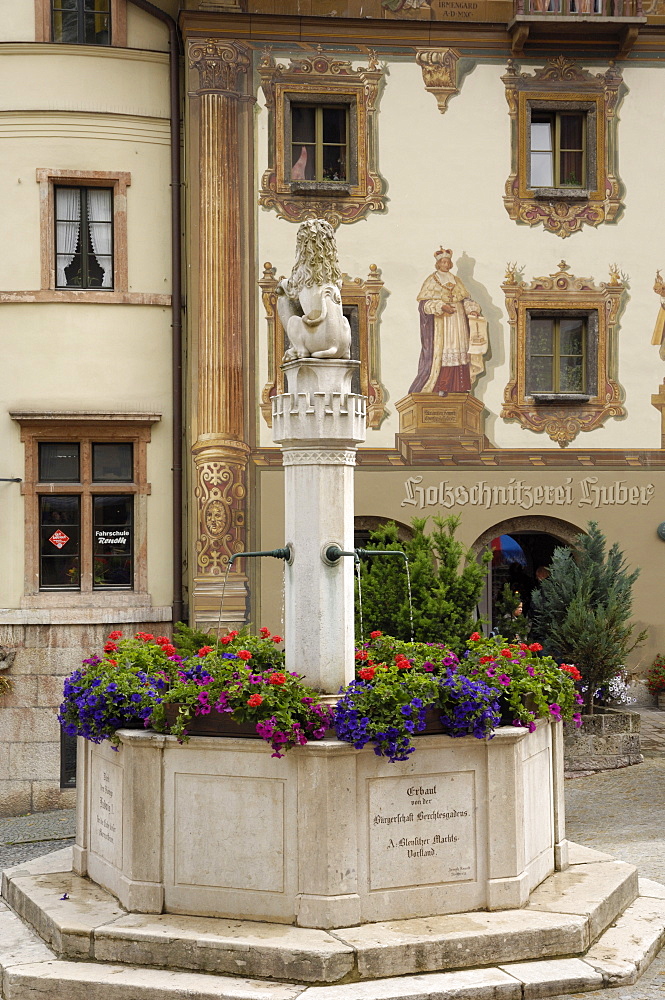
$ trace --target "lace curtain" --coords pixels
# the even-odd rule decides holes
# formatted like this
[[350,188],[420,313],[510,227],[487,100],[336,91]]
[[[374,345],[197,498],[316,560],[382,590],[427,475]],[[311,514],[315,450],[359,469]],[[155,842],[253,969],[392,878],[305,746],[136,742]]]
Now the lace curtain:
[[58,287],[67,287],[67,279],[64,271],[72,262],[74,258],[79,239],[80,225],[80,188],[56,188],[56,268],[57,274],[56,283]]
[[112,190],[100,188],[89,188],[87,194],[87,204],[90,238],[95,258],[103,272],[102,288],[112,288]]

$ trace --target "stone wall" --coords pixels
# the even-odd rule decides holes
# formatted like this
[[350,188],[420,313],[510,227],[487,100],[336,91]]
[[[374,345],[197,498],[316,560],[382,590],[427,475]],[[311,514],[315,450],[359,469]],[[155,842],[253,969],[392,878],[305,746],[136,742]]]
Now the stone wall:
[[635,712],[609,708],[597,708],[593,715],[582,715],[582,726],[578,729],[571,723],[564,723],[564,764],[566,774],[575,775],[609,769],[624,767],[643,762],[640,750],[640,715]]
[[82,659],[94,653],[100,653],[109,631],[118,626],[128,635],[140,630],[169,632],[171,624],[141,621],[115,625],[111,623],[30,625],[0,625],[0,647],[16,651],[12,666],[2,674],[11,680],[12,691],[0,697],[0,815],[6,816],[75,806],[76,788],[60,788],[60,728],[57,721],[57,710],[61,701],[64,678],[80,665]]

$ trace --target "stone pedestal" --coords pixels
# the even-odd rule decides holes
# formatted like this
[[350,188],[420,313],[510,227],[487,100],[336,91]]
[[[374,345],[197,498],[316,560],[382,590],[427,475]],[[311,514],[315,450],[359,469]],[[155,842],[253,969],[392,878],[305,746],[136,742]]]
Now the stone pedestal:
[[467,452],[480,453],[485,445],[483,403],[468,393],[449,393],[444,396],[430,393],[412,393],[395,403],[400,420],[397,444],[408,463],[426,460],[437,461],[441,452]]
[[341,741],[322,741],[294,749],[282,760],[273,759],[263,744],[252,740],[194,737],[186,744],[149,732],[121,730],[119,753],[106,744],[81,746],[81,793],[74,867],[114,893],[130,912],[165,912],[287,923],[325,929],[381,921],[487,909],[512,909],[524,906],[531,891],[557,867],[567,866],[562,807],[563,777],[560,726],[541,719],[534,734],[512,727],[500,728],[490,741],[436,735],[415,737],[417,750],[406,763],[391,764],[367,748],[360,751]]
[[285,503],[285,543],[293,552],[285,573],[285,627],[287,668],[305,675],[308,683],[323,693],[335,694],[354,678],[354,561],[349,555],[330,563],[325,554],[331,544],[346,552],[352,552],[354,503],[353,479],[357,444],[365,439],[365,398],[351,393],[351,381],[359,361],[302,359],[284,364],[288,392],[273,398],[273,436],[283,452]]

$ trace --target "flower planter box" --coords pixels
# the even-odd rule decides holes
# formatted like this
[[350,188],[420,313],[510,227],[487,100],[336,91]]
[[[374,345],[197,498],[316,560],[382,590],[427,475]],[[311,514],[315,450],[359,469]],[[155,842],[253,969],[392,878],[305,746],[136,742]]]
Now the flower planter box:
[[612,708],[596,708],[593,715],[582,715],[582,724],[580,728],[576,728],[573,723],[564,723],[564,765],[566,773],[574,775],[624,767],[639,763],[643,760],[640,750],[640,717],[638,713]]
[[[187,734],[193,736],[206,736],[239,737],[253,739],[261,739],[255,728],[255,724],[250,722],[243,723],[237,722],[227,713],[222,713],[212,710],[210,713],[192,716],[186,726]],[[176,704],[166,705],[166,721],[169,726],[174,725],[181,705]]]
[[75,870],[113,892],[130,912],[167,912],[284,923],[321,929],[439,914],[524,907],[532,890],[555,869],[568,865],[564,826],[562,726],[541,718],[534,733],[511,726],[498,729],[491,740],[433,734],[415,737],[417,751],[405,762],[392,764],[366,747],[361,750],[333,739],[311,742],[276,760],[261,740],[197,738],[181,745],[175,738],[151,732],[121,732],[118,752],[111,745],[80,741],[77,845],[74,850]]

